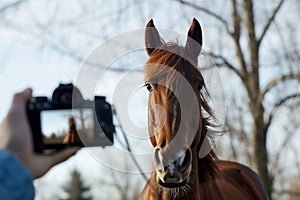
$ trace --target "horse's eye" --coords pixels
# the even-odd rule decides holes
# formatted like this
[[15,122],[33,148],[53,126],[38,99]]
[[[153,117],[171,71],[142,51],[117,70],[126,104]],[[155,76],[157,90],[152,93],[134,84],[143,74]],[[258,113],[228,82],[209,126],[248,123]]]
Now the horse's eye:
[[198,83],[196,87],[196,90],[200,92],[204,85],[204,83],[205,82],[202,81],[198,82]]
[[153,89],[151,85],[152,84],[146,83],[145,86],[150,93],[151,91],[152,93]]

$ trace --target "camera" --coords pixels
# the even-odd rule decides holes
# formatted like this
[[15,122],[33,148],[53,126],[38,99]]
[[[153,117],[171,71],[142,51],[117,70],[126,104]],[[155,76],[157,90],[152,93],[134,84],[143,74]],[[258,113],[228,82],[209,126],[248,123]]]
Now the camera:
[[60,84],[53,92],[51,100],[44,96],[33,97],[31,101],[27,105],[27,114],[32,133],[35,152],[44,153],[55,151],[71,146],[76,146],[89,147],[100,146],[104,147],[113,145],[113,137],[115,132],[115,128],[113,124],[113,116],[111,106],[106,100],[105,96],[95,96],[93,101],[84,99],[78,88],[71,83],[67,84]]

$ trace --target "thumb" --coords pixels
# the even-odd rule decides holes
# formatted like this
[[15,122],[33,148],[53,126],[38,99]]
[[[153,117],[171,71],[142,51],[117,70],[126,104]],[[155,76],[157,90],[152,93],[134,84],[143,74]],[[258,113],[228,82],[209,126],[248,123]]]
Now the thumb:
[[35,155],[33,161],[32,159],[33,162],[30,168],[30,170],[32,174],[35,179],[40,177],[44,175],[46,173],[54,166],[66,160],[72,156],[76,154],[76,152],[81,148],[77,147],[71,147],[73,148],[68,148],[64,150],[58,152],[52,155]]
[[21,92],[17,93],[14,95],[10,110],[13,111],[21,112],[19,111],[25,111],[25,104],[30,100],[32,93],[32,89],[30,88],[28,88],[26,89]]

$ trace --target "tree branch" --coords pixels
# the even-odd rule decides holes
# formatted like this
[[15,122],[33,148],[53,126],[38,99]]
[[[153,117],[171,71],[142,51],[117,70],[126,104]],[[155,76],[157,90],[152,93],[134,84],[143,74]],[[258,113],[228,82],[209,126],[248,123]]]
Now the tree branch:
[[238,11],[237,4],[236,0],[232,0],[231,2],[232,2],[233,11],[232,16],[233,21],[234,31],[232,34],[233,37],[238,40],[240,39],[240,35],[241,23],[241,18]]
[[[275,154],[273,157],[274,157],[273,166],[274,170],[273,174],[276,176],[277,175],[279,175],[282,170],[280,168],[279,160],[281,159],[282,155],[285,155],[285,151],[284,150],[290,143],[297,132],[298,131],[290,131],[286,126],[285,128],[285,139],[284,137],[283,141],[278,149],[279,149]],[[290,125],[291,124],[287,125],[290,126]]]
[[[226,30],[231,37],[232,37],[236,47],[238,58],[240,65],[241,71],[237,73],[239,76],[241,78],[245,76],[247,72],[246,67],[245,58],[244,60],[242,49],[239,42],[240,34],[240,22],[241,24],[240,18],[235,0],[232,0],[233,12],[232,16],[233,16],[234,31],[233,32],[229,30],[229,26],[227,21],[222,17],[205,8],[193,3],[183,0],[172,0],[184,5],[191,7],[195,9],[203,12],[211,16],[219,21],[225,26]],[[227,65],[228,67],[236,72],[238,71],[236,69],[231,67],[231,65]]]
[[283,75],[272,80],[267,84],[259,95],[258,101],[261,102],[263,101],[264,97],[266,94],[267,93],[275,86],[280,83],[284,81],[291,80],[296,80],[300,81],[300,74],[291,74],[287,75]]
[[281,191],[276,191],[274,192],[278,195],[283,195],[288,194],[290,196],[300,196],[300,192],[299,191],[287,190],[279,190]]
[[265,124],[266,130],[267,130],[271,123],[273,119],[275,113],[278,108],[285,103],[290,100],[296,98],[300,98],[300,94],[298,93],[294,94],[284,97],[286,98],[281,99],[276,103],[271,111],[267,120]]
[[263,29],[263,30],[258,40],[258,45],[260,45],[260,44],[268,30],[269,30],[270,25],[271,25],[275,18],[275,17],[282,6],[285,0],[280,0],[272,13],[272,15],[271,15]]
[[250,43],[256,41],[256,37],[255,26],[254,17],[253,4],[252,0],[244,0],[244,9],[246,22],[246,26],[248,31],[248,35],[249,37]]
[[242,75],[238,69],[233,66],[234,65],[230,63],[226,58],[221,55],[217,55],[211,52],[211,53],[208,54],[213,57],[215,59],[219,59],[223,62],[216,62],[216,65],[219,67],[225,66],[231,70],[236,74],[237,74],[240,79],[243,80],[244,77]]
[[[259,82],[258,75],[259,60],[258,53],[259,52],[258,45],[256,37],[256,32],[255,19],[253,7],[253,1],[251,0],[244,0],[244,5],[245,19],[246,27],[247,31],[249,40],[248,41],[249,48],[250,52],[250,58],[251,72],[250,74],[252,78],[253,83],[256,87],[253,88],[258,89]],[[251,91],[254,92],[258,92],[256,91]]]
[[219,15],[218,15],[215,13],[205,8],[191,2],[190,2],[183,0],[173,0],[171,1],[175,1],[183,5],[185,5],[195,9],[203,12],[216,19],[222,23],[225,27],[228,32],[229,32],[229,28],[228,23],[224,18]]
[[[231,148],[233,160],[237,161],[240,155],[242,155],[246,159],[248,164],[253,165],[253,159],[251,151],[251,148],[239,149],[240,145],[246,146],[249,147],[251,146],[251,139],[248,137],[246,129],[246,125],[243,118],[244,116],[244,109],[237,103],[235,98],[230,99],[231,105],[231,111],[232,113],[226,116],[225,122],[226,132],[228,132],[230,139],[230,144],[229,144]],[[234,141],[238,141],[238,145],[235,144]],[[237,112],[232,112],[232,111],[236,111]]]
[[247,69],[245,60],[244,56],[240,42],[240,36],[241,22],[241,18],[238,11],[237,4],[236,0],[232,0],[232,7],[233,11],[232,16],[232,21],[234,28],[234,29],[233,33],[229,33],[233,40],[236,48],[237,56],[240,66],[241,72],[240,70],[240,75],[245,76],[247,72]]
[[20,0],[18,1],[14,1],[16,2],[9,3],[5,5],[0,8],[0,14],[4,13],[5,12],[11,8],[17,7],[18,6],[26,2],[27,1],[29,0]]

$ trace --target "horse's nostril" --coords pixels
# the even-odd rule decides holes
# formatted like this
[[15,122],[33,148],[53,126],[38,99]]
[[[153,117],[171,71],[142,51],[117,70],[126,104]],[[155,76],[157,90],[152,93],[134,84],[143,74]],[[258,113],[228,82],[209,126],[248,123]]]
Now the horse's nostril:
[[162,153],[162,149],[158,147],[154,149],[154,162],[156,169],[157,170],[162,173],[166,173],[168,174],[167,177],[169,178],[171,178],[176,175],[175,174],[179,175],[176,173],[182,174],[186,173],[189,168],[191,165],[192,156],[191,151],[189,148],[180,150],[176,155],[174,160],[172,160],[166,159],[169,161],[166,163]]
[[176,163],[179,167],[179,170],[182,172],[184,172],[190,165],[192,157],[191,155],[191,151],[188,149],[181,151],[178,155],[178,160],[177,158]]

